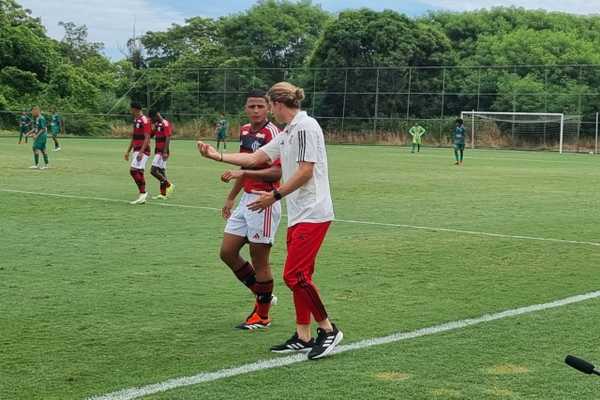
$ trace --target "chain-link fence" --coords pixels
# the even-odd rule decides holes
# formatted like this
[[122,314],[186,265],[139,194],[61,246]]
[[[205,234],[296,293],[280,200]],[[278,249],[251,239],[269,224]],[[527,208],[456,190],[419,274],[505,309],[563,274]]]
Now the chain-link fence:
[[[600,107],[600,65],[517,65],[513,66],[424,66],[268,69],[246,68],[145,69],[132,76],[130,88],[110,110],[100,110],[104,113],[95,120],[115,136],[121,131],[130,98],[140,101],[146,106],[157,108],[174,122],[176,133],[182,137],[211,136],[220,113],[224,113],[230,122],[230,136],[235,137],[240,125],[245,122],[243,107],[246,95],[251,89],[260,88],[267,89],[276,82],[286,80],[304,88],[306,96],[303,107],[321,123],[330,142],[343,143],[376,143],[403,144],[408,142],[408,129],[418,122],[429,132],[424,137],[425,145],[444,146],[450,143],[450,134],[456,118],[464,111],[479,111],[560,113],[577,117],[577,122],[567,124],[565,132],[568,136],[567,151],[594,151],[597,117]],[[496,143],[498,148],[522,148],[517,140],[480,140],[481,145]],[[556,150],[552,140],[548,140],[533,148]],[[68,129],[69,133],[86,134],[86,130]]]

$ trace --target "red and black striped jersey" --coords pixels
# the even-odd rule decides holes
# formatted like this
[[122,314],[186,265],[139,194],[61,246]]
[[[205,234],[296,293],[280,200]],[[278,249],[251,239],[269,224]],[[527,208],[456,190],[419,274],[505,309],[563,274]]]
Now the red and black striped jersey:
[[172,136],[172,124],[164,118],[162,120],[154,123],[153,130],[153,134],[155,141],[155,154],[159,154],[164,152],[167,138]]
[[[265,145],[275,138],[279,133],[278,127],[269,121],[258,131],[253,131],[251,124],[247,124],[242,127],[240,133],[240,153],[253,153],[261,147]],[[243,180],[244,191],[250,194],[253,190],[262,191],[270,191],[279,187],[279,182],[264,182],[264,181],[248,177],[244,177]],[[264,169],[270,167],[266,164],[257,167],[256,170]],[[279,159],[272,164],[275,165],[280,165]]]
[[[152,125],[150,119],[145,116],[144,114],[139,117],[134,119],[133,134],[133,151],[140,151],[144,142],[146,135],[150,136],[152,132]],[[148,146],[144,152],[146,155],[150,155],[150,147]]]

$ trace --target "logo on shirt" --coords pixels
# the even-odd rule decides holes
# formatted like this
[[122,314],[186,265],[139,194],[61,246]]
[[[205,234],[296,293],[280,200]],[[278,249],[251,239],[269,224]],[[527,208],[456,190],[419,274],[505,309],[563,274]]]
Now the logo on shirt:
[[255,152],[261,147],[260,142],[256,141],[254,141],[251,146],[253,152]]

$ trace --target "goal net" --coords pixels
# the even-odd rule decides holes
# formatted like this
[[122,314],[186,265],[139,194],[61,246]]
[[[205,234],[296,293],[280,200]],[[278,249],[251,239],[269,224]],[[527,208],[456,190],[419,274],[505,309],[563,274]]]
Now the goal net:
[[572,151],[577,151],[577,149],[571,149],[571,144],[577,143],[577,138],[581,123],[581,116],[570,116],[560,113],[536,113],[464,111],[461,116],[465,123],[467,135],[471,139],[469,144],[473,148],[478,147],[535,150],[552,150],[562,152],[567,150]]

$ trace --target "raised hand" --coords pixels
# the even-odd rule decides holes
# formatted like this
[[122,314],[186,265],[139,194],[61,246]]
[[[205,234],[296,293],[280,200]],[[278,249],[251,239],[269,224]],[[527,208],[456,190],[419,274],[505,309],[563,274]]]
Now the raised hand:
[[197,141],[197,147],[202,156],[216,161],[220,161],[222,158],[221,153],[220,153],[213,147],[212,146],[201,141]]

